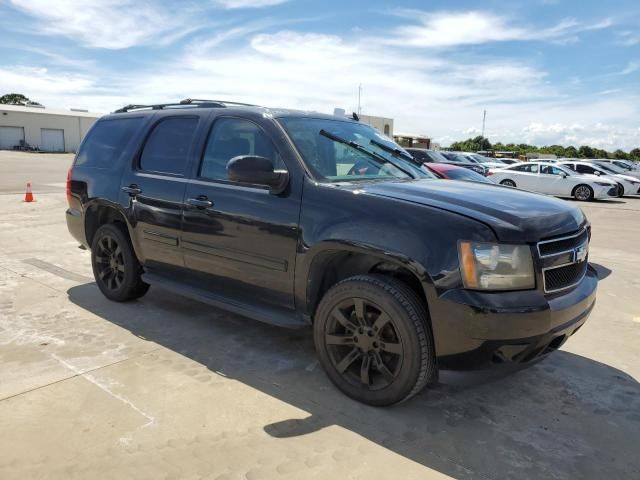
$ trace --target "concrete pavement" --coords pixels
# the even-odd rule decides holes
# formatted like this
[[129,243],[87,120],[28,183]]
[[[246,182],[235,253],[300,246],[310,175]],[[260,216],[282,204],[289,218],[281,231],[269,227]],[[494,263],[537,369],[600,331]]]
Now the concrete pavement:
[[284,330],[250,321],[154,288],[139,301],[119,305],[105,299],[93,283],[88,252],[79,250],[64,225],[65,198],[62,183],[69,163],[60,161],[35,184],[48,185],[43,193],[35,188],[37,204],[24,204],[12,185],[29,171],[6,173],[10,168],[0,154],[0,189],[5,188],[0,215],[0,478],[209,478],[213,479],[308,478],[535,478],[640,479],[640,383],[640,300],[640,249],[640,198],[580,204],[594,225],[591,258],[602,276],[597,305],[587,324],[557,352],[528,370],[441,374],[441,383],[399,407],[378,409],[355,403],[335,390],[316,363],[310,332]]

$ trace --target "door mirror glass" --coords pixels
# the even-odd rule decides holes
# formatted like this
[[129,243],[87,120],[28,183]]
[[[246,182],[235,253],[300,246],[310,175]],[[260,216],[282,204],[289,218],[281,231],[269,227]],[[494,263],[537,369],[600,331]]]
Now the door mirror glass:
[[289,177],[287,170],[276,170],[272,160],[265,157],[253,155],[242,155],[232,158],[227,164],[227,177],[232,181],[243,183],[268,186],[271,194],[280,194],[287,188]]

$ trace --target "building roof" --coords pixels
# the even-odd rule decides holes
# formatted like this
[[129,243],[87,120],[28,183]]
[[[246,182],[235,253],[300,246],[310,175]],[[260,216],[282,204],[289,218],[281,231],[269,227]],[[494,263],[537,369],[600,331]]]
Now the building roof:
[[37,114],[67,116],[75,117],[98,118],[104,115],[101,113],[89,112],[70,110],[66,110],[52,109],[40,107],[4,104],[0,104],[0,111],[11,111],[16,112]]

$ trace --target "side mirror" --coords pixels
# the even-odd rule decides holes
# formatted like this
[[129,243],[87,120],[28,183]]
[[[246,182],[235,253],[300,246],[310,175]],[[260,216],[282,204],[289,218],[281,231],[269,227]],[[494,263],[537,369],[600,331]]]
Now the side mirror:
[[600,176],[601,174],[601,172],[600,171],[596,171],[593,173],[597,176]]
[[565,179],[569,176],[565,173],[562,173],[561,175],[563,179]]
[[252,155],[245,155],[232,158],[227,164],[227,174],[229,179],[236,182],[243,183],[268,186],[271,194],[281,194],[286,188],[289,181],[289,173],[285,170],[275,170],[273,162],[269,158]]

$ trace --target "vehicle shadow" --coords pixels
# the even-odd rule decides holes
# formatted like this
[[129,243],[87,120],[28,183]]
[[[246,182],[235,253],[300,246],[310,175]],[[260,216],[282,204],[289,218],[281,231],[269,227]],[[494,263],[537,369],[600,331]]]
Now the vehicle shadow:
[[526,369],[504,368],[472,373],[442,372],[438,383],[404,404],[389,408],[373,408],[352,401],[333,387],[316,362],[310,330],[286,330],[231,315],[153,287],[140,301],[121,304],[110,302],[101,296],[94,282],[71,288],[67,293],[74,304],[145,339],[176,352],[207,367],[210,371],[236,380],[309,413],[306,419],[292,419],[264,426],[264,432],[276,438],[303,436],[329,426],[338,425],[413,461],[456,478],[556,478],[565,479],[640,478],[640,456],[636,453],[640,438],[640,384],[626,373],[588,358],[563,351],[556,352],[543,361]]

